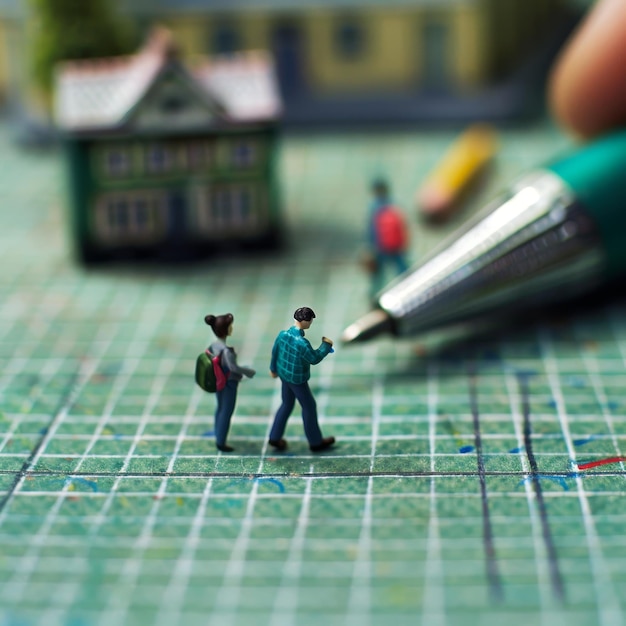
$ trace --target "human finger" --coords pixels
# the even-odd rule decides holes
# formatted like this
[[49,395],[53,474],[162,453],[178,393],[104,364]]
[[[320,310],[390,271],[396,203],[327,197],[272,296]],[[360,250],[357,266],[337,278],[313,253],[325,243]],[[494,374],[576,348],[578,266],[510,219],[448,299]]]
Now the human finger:
[[626,82],[623,77],[626,70],[626,2],[622,0],[600,0],[573,36],[557,60],[549,80],[549,101],[554,114],[558,121],[578,134],[586,137],[596,135],[626,123]]

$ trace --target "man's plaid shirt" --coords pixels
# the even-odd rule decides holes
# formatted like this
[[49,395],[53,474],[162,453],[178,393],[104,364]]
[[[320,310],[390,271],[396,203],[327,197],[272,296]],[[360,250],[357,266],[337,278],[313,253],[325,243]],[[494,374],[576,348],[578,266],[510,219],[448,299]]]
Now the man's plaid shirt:
[[274,343],[271,360],[270,371],[278,374],[281,379],[292,384],[303,384],[310,378],[310,365],[318,363],[331,352],[333,346],[323,341],[318,349],[313,349],[310,343],[304,336],[304,331],[293,325],[291,328],[280,332]]

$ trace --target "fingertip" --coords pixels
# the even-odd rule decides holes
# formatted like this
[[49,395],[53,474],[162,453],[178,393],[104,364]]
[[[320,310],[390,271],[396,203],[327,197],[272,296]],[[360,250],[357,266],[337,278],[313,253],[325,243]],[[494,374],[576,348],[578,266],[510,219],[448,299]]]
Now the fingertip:
[[601,0],[572,37],[556,62],[549,81],[548,99],[553,113],[558,122],[575,133],[587,137],[599,134],[626,122],[626,81],[622,80],[626,64],[626,3],[621,0]]

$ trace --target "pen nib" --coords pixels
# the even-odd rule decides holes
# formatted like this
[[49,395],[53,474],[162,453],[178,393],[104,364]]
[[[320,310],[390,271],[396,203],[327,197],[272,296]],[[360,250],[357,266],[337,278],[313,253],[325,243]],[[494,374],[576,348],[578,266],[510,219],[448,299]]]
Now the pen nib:
[[342,343],[350,343],[364,341],[380,334],[387,332],[391,332],[393,329],[392,321],[389,315],[381,309],[377,309],[370,312],[346,328],[341,337]]

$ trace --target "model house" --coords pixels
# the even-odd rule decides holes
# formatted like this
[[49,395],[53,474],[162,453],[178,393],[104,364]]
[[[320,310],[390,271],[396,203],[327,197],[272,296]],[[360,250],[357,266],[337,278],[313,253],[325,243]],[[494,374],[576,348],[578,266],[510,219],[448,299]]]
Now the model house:
[[217,247],[267,245],[276,241],[280,220],[275,170],[276,122],[280,113],[280,101],[270,56],[257,52],[239,53],[222,57],[197,59],[193,66],[182,62],[168,30],[155,30],[144,48],[134,56],[62,63],[57,74],[55,96],[55,121],[61,130],[68,161],[72,231],[79,257],[85,262],[129,256],[154,256],[186,259],[208,254]]

